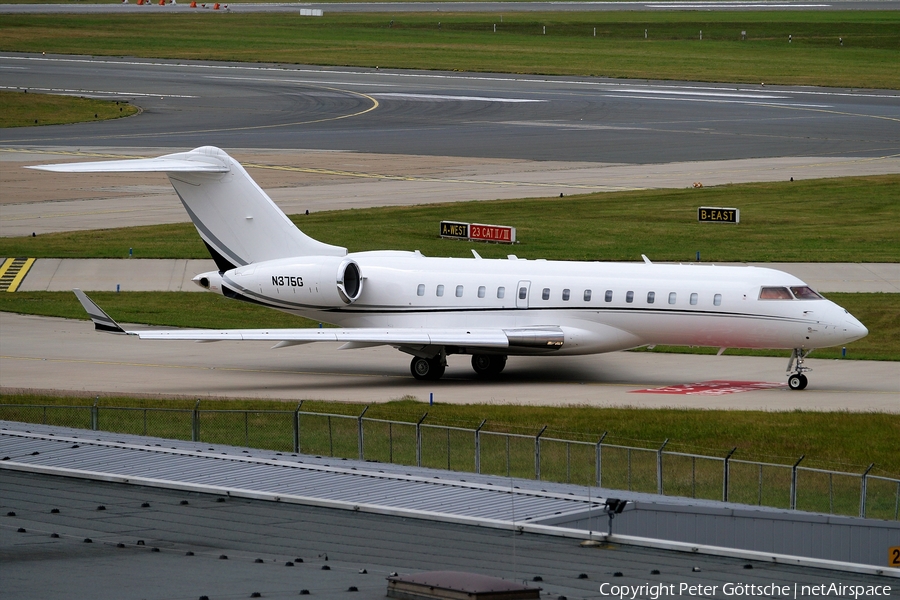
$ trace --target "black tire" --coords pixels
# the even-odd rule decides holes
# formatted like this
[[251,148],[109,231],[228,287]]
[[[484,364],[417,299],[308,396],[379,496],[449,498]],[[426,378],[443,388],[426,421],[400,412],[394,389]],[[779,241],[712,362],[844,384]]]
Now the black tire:
[[792,390],[802,390],[806,388],[808,384],[808,380],[806,376],[801,373],[797,373],[799,374],[794,374],[789,377],[788,382],[789,388]]
[[484,377],[490,377],[495,376],[502,372],[505,367],[507,361],[507,357],[503,355],[492,355],[476,354],[472,356],[471,364],[477,375]]
[[432,381],[439,380],[445,372],[445,367],[441,362],[440,357],[429,359],[418,357],[413,357],[410,364],[410,369],[412,376],[418,380],[425,380]]

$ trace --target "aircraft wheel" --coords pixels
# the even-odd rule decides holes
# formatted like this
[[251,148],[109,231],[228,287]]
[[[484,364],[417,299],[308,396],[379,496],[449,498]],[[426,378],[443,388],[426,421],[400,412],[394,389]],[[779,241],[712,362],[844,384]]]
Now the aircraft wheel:
[[472,366],[477,375],[485,377],[496,376],[503,370],[506,364],[507,357],[502,355],[490,355],[474,354],[471,361]]
[[806,388],[808,383],[807,377],[801,373],[800,373],[789,376],[788,383],[790,389],[795,390],[802,390]]
[[441,378],[445,371],[445,367],[441,362],[440,357],[436,357],[429,359],[418,357],[414,357],[410,364],[410,370],[412,375],[418,380],[437,380]]

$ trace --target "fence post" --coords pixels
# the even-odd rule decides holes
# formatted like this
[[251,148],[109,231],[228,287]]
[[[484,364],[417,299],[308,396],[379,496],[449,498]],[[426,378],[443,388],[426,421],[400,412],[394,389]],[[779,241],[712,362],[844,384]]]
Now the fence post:
[[796,507],[797,485],[797,468],[800,463],[805,457],[805,455],[801,455],[801,456],[792,467],[791,481],[790,492],[790,509],[795,511]]
[[93,405],[91,408],[91,428],[93,431],[97,431],[99,427],[99,407],[98,409],[99,396],[97,396]]
[[664,491],[663,482],[663,464],[662,460],[663,454],[663,450],[667,444],[670,438],[666,438],[660,447],[657,452],[657,493],[662,496]]
[[548,426],[545,425],[535,437],[535,479],[539,481],[541,480],[540,465],[540,438]]
[[481,460],[480,462],[481,455],[480,432],[486,423],[486,419],[484,419],[475,431],[475,473],[480,475],[481,471]]
[[733,455],[737,448],[735,446],[727,455],[724,460],[723,473],[723,502],[727,502],[728,500],[729,483],[730,471],[730,467],[729,462],[732,455]]
[[294,412],[293,423],[293,452],[300,454],[300,431],[299,420],[300,416],[299,414],[303,401],[301,400]]
[[196,442],[200,441],[200,432],[199,411],[200,399],[198,399],[192,412],[192,441]]
[[426,411],[416,424],[416,465],[421,468],[421,424],[426,418],[428,414]]
[[861,480],[861,487],[860,508],[859,515],[862,519],[866,517],[866,508],[867,486],[867,478],[868,474],[872,469],[874,467],[874,463],[871,463],[862,475]]
[[609,431],[605,431],[601,436],[596,444],[595,457],[595,476],[597,488],[602,487],[602,452],[601,447],[603,442]]
[[358,417],[358,456],[360,461],[364,461],[364,438],[363,417],[370,406],[366,405],[362,412]]

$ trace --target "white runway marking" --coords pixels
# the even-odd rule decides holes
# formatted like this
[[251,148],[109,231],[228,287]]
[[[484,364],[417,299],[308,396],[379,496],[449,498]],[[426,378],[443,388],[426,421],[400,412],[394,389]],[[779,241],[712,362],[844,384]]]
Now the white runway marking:
[[758,3],[690,3],[675,2],[671,3],[648,3],[644,5],[649,8],[682,10],[687,9],[734,9],[757,8],[827,8],[831,6],[830,4],[780,4]]
[[25,87],[5,86],[0,86],[0,89],[9,89],[13,90],[22,89],[26,89],[53,94],[67,94],[115,96],[130,96],[182,98],[196,98],[196,96],[188,95],[166,94],[157,94],[133,92],[92,90],[53,88]]
[[310,84],[322,86],[326,85],[330,86],[337,85],[354,86],[377,87],[396,87],[396,84],[380,84],[364,82],[350,82],[323,80],[301,79],[263,78],[216,76],[205,76],[206,79],[246,81],[252,81],[272,83],[287,83]]
[[798,104],[782,102],[750,101],[732,100],[705,98],[696,98],[664,96],[666,97],[645,95],[640,96],[613,94],[604,94],[604,97],[649,100],[696,102],[753,105],[760,106],[779,106],[790,107],[813,108],[834,108],[830,105]]
[[445,95],[420,94],[404,93],[373,93],[372,96],[380,98],[399,98],[411,100],[437,100],[460,101],[479,101],[490,102],[513,103],[528,103],[547,102],[544,100],[491,97],[467,96]]
[[764,94],[734,92],[728,91],[690,91],[662,90],[650,88],[645,89],[631,88],[623,88],[615,91],[625,93],[636,93],[645,94],[649,93],[670,95],[697,96],[706,96],[736,98],[765,99],[789,99],[791,96],[780,96]]

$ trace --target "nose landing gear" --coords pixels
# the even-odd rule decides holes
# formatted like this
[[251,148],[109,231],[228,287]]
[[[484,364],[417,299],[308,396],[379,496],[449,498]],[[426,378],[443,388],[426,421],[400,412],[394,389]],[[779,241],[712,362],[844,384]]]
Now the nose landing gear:
[[789,388],[793,390],[802,390],[806,388],[808,383],[808,378],[803,374],[812,370],[812,369],[803,365],[804,360],[811,350],[804,350],[801,348],[795,348],[792,352],[786,371],[789,374],[788,381]]

